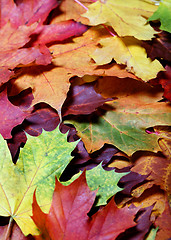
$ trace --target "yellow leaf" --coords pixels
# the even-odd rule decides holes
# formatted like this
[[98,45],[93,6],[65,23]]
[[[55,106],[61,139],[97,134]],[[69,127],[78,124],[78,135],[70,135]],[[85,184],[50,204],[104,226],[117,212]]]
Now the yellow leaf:
[[116,36],[100,40],[99,44],[103,47],[97,48],[91,55],[91,56],[95,61],[98,65],[101,65],[109,63],[113,59],[119,64],[126,64],[127,66],[127,70],[133,73],[138,77],[145,81],[147,81],[151,79],[156,77],[158,72],[160,71],[164,71],[165,70],[157,59],[153,61],[149,58],[148,58],[145,50],[141,45],[141,41],[136,39],[132,37],[128,37],[120,38]]
[[122,1],[118,0],[99,0],[88,7],[89,10],[81,16],[87,17],[90,21],[90,25],[106,24],[112,26],[119,36],[133,36],[141,40],[148,40],[154,37],[155,32],[153,29],[147,22],[148,17],[150,17],[157,9],[157,8],[152,1],[134,0],[126,0]]

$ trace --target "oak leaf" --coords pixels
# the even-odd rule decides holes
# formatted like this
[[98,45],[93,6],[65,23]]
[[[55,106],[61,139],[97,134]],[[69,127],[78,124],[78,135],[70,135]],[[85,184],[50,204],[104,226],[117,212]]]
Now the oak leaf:
[[166,31],[170,32],[171,33],[171,4],[170,0],[162,0],[161,2],[160,0],[159,6],[158,8],[148,20],[149,21],[160,20],[161,24],[160,29]]
[[157,8],[151,1],[133,0],[127,0],[123,2],[119,0],[99,0],[94,3],[88,6],[88,11],[81,16],[83,16],[88,18],[90,22],[90,25],[94,25],[105,24],[112,26],[119,36],[133,36],[138,39],[143,40],[148,40],[154,37],[155,32],[153,29],[147,22],[147,18],[151,16]]
[[[82,174],[78,179],[68,186],[64,186],[57,181],[56,180],[56,184],[53,196],[52,204],[50,210],[48,214],[43,213],[37,203],[36,199],[34,194],[33,205],[33,219],[39,229],[41,233],[36,239],[53,239],[51,240],[60,239],[76,239],[80,240],[95,239],[116,239],[119,234],[123,232],[127,229],[136,225],[137,224],[133,221],[134,217],[138,210],[137,208],[129,208],[125,207],[121,209],[118,209],[114,202],[114,199],[112,198],[108,205],[89,218],[87,214],[91,208],[95,198],[95,192],[90,191],[86,183],[85,174]],[[122,224],[120,224],[121,219],[119,218],[122,214]]]
[[45,211],[49,211],[50,204],[55,182],[55,174],[58,179],[66,166],[72,158],[70,153],[75,147],[77,143],[67,143],[67,136],[63,134],[57,129],[51,132],[43,132],[40,136],[34,137],[27,135],[27,142],[24,148],[20,151],[19,159],[15,165],[12,163],[9,150],[1,135],[1,164],[0,187],[1,202],[0,205],[0,216],[10,216],[12,221],[14,219],[25,235],[30,234],[37,234],[37,229],[34,223],[30,217],[31,213],[31,206],[34,190],[37,189],[36,195],[39,203]]
[[149,57],[148,59],[147,56],[145,49],[140,45],[142,45],[141,41],[131,37],[118,38],[120,37],[114,36],[116,37],[111,37],[100,40],[99,42],[101,46],[91,53],[91,56],[95,61],[97,65],[101,65],[109,63],[114,59],[118,64],[123,64],[127,65],[126,69],[131,72],[135,74],[138,77],[145,81],[147,81],[151,79],[156,77],[158,72],[160,71],[164,71],[165,70],[158,60],[156,60],[152,61]]

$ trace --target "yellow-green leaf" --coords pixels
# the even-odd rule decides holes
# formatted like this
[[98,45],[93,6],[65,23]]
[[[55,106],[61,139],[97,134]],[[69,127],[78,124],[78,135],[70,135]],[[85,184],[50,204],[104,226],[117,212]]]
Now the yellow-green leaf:
[[152,61],[149,57],[148,59],[146,51],[141,45],[141,41],[136,39],[132,37],[126,37],[120,38],[116,36],[115,37],[111,37],[104,39],[99,42],[101,46],[101,47],[97,48],[92,54],[91,52],[91,56],[95,61],[97,65],[101,65],[109,63],[113,59],[119,64],[126,64],[127,66],[127,70],[133,73],[138,77],[145,81],[147,81],[151,79],[156,77],[158,72],[160,71],[164,71],[165,70],[158,60],[156,60]]
[[76,142],[72,143],[67,143],[67,134],[62,134],[58,128],[51,132],[44,131],[40,136],[34,137],[27,135],[28,140],[25,146],[21,151],[17,165],[13,164],[9,150],[4,139],[0,135],[0,151],[1,155],[0,164],[0,194],[1,198],[0,203],[0,216],[10,216],[14,219],[25,235],[30,233],[34,235],[38,233],[35,225],[30,216],[32,215],[32,205],[33,193],[36,188],[36,197],[43,210],[47,212],[50,207],[53,192],[55,184],[55,174],[59,180],[59,178],[66,166],[72,158],[70,154],[76,145]]
[[87,12],[83,16],[88,18],[90,22],[90,25],[94,25],[105,24],[112,26],[119,36],[133,36],[138,39],[143,40],[149,40],[153,38],[155,33],[156,33],[151,26],[147,23],[147,19],[157,10],[157,6],[155,6],[153,2],[148,0],[145,1],[141,0],[123,0],[125,1],[117,0],[99,0],[89,6]]

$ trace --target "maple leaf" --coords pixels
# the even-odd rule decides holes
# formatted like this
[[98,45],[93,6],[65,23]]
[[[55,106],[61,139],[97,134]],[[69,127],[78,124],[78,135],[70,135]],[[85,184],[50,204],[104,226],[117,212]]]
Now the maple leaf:
[[[64,186],[56,180],[55,190],[54,191],[52,203],[50,210],[48,214],[44,214],[41,210],[37,203],[36,199],[34,194],[33,205],[33,219],[40,231],[42,235],[36,236],[36,239],[71,239],[80,239],[84,240],[91,239],[116,239],[119,234],[123,232],[127,229],[136,225],[133,219],[138,210],[137,208],[129,208],[125,207],[121,209],[118,209],[114,202],[113,198],[106,207],[99,211],[95,214],[90,219],[87,214],[89,211],[94,201],[96,192],[90,191],[86,183],[85,174],[84,172],[78,179],[68,186]],[[122,214],[122,224],[120,224],[120,217]]]
[[153,29],[147,22],[147,18],[151,16],[157,8],[151,1],[133,0],[127,0],[123,2],[118,0],[112,1],[114,0],[99,0],[94,3],[88,6],[88,11],[81,16],[83,16],[88,18],[90,22],[90,25],[97,25],[105,23],[110,26],[110,24],[119,36],[133,36],[138,39],[143,40],[148,40],[154,37],[155,32]]
[[170,81],[171,77],[171,66],[167,65],[166,68],[166,72],[164,72],[164,76],[162,76],[159,80],[159,82],[162,86],[164,90],[164,97],[166,97],[170,102],[171,100],[171,79]]
[[135,74],[135,75],[143,80],[147,81],[151,79],[156,77],[158,72],[160,71],[164,71],[164,70],[163,66],[162,66],[156,58],[153,62],[150,58],[147,58],[147,55],[145,49],[140,45],[142,45],[141,41],[138,40],[134,38],[130,37],[128,37],[120,38],[116,36],[114,37],[106,38],[99,41],[101,47],[97,48],[94,52],[91,53],[91,56],[95,61],[97,65],[101,65],[109,63],[114,59],[118,64],[126,64],[127,66],[127,70]]
[[[158,154],[152,153],[148,153],[147,151],[147,153],[139,157],[133,156],[134,160],[134,167],[130,169],[132,170],[130,171],[138,172],[139,174],[146,175],[150,174],[149,175],[146,180],[149,180],[148,184],[143,188],[148,188],[149,188],[153,186],[153,184],[159,185],[163,189],[169,194],[171,194],[170,182],[171,180],[171,174],[170,169],[171,159],[168,159]],[[143,191],[145,189],[142,189],[142,190]]]
[[142,44],[142,45],[146,50],[149,57],[153,60],[157,58],[166,59],[164,60],[171,61],[171,41],[170,34],[166,32],[162,31],[161,33],[158,33],[156,38],[152,39],[152,41],[144,41]]
[[[86,180],[90,190],[94,190],[98,189],[96,206],[104,205],[106,204],[108,199],[118,192],[122,190],[123,189],[117,186],[117,185],[121,177],[129,173],[118,173],[113,170],[109,171],[107,171],[102,168],[102,164],[98,165],[98,166],[86,171]],[[74,180],[80,176],[81,172],[80,172],[68,181],[67,182],[63,182],[63,185],[67,185],[72,183]]]
[[73,87],[71,86],[70,90],[64,103],[62,109],[62,115],[65,116],[71,114],[75,115],[82,114],[89,114],[96,110],[96,108],[102,105],[106,102],[112,100],[111,98],[103,98],[101,94],[98,94],[95,90],[93,86],[93,84],[84,84],[82,85],[74,85]]
[[159,6],[158,8],[148,20],[149,21],[160,20],[161,24],[160,29],[166,31],[170,32],[171,34],[171,14],[170,16],[171,8],[171,4],[170,0],[162,0],[161,2],[160,0]]
[[[133,88],[133,92],[128,95],[130,87],[129,87],[127,82],[126,89],[129,90],[124,92],[124,83],[118,94],[120,98],[114,101],[109,103],[98,111],[92,115],[76,118],[73,117],[69,120],[65,120],[65,123],[70,123],[74,125],[78,131],[78,135],[84,143],[88,152],[94,151],[102,147],[104,143],[112,144],[119,149],[129,155],[135,151],[140,150],[159,150],[159,147],[157,141],[159,137],[155,134],[147,134],[145,131],[146,128],[151,127],[155,125],[165,125],[170,124],[170,105],[163,102],[158,102],[161,96],[161,92],[155,89],[153,93],[149,92],[149,88],[142,88],[141,94],[139,94],[140,89],[138,87]],[[113,81],[113,90],[119,82],[118,80],[115,86],[115,81]],[[123,92],[122,97],[121,96],[122,90]]]
[[[11,11],[9,17],[1,23],[0,37],[3,39],[1,52],[0,57],[0,66],[4,72],[5,78],[3,77],[1,81],[3,83],[8,80],[9,69],[13,69],[19,65],[27,65],[35,61],[36,64],[45,65],[50,64],[52,59],[51,53],[48,49],[45,44],[55,41],[61,41],[72,36],[81,34],[87,30],[87,27],[79,23],[72,21],[72,20],[64,22],[54,24],[46,25],[42,25],[45,19],[48,15],[51,10],[58,5],[58,1],[50,0],[45,3],[41,1],[35,1],[32,7],[31,2],[27,3],[27,1],[17,2],[17,5],[13,2]],[[2,7],[6,9],[8,4],[8,0]],[[36,40],[30,41],[33,36],[37,36]],[[30,6],[30,9],[26,11],[24,9]],[[25,46],[27,42],[28,46]],[[46,9],[45,4],[47,7]]]
[[53,52],[53,64],[46,67],[42,66],[36,67],[29,67],[22,70],[17,79],[13,80],[11,88],[10,95],[15,95],[27,88],[30,87],[33,89],[34,100],[32,102],[32,106],[40,102],[45,102],[54,108],[60,113],[62,104],[64,103],[68,91],[70,86],[69,80],[72,76],[79,75],[77,76],[92,75],[115,75],[122,78],[127,77],[136,78],[133,74],[129,73],[121,66],[114,64],[109,67],[105,66],[98,68],[96,64],[91,63],[91,58],[89,55],[89,50],[92,48],[96,49],[96,46],[95,46],[99,39],[106,36],[106,34],[109,35],[105,29],[101,28],[94,28],[88,30],[83,36],[73,39],[73,42],[69,43],[61,44],[57,44],[50,47],[50,51]]
[[155,223],[155,225],[159,227],[156,238],[156,240],[160,240],[161,239],[165,240],[169,240],[169,238],[171,233],[170,228],[171,222],[171,218],[170,207],[168,202],[166,199],[165,209],[162,214],[158,217]]
[[1,114],[0,115],[1,123],[0,128],[0,132],[5,139],[9,139],[12,137],[11,132],[13,128],[17,125],[22,123],[25,118],[30,114],[29,110],[27,111],[21,111],[23,110],[16,106],[14,106],[8,99],[7,94],[7,90],[5,87],[5,90],[0,93],[0,110]]
[[31,213],[31,204],[34,190],[37,189],[37,197],[39,203],[45,211],[49,210],[52,195],[55,182],[55,175],[59,178],[65,167],[72,158],[70,153],[76,145],[76,143],[67,143],[66,135],[60,133],[59,128],[51,132],[43,132],[39,137],[34,137],[27,135],[27,143],[20,153],[19,159],[15,165],[12,163],[9,150],[2,136],[0,141],[1,145],[1,164],[0,187],[1,200],[0,207],[0,216],[9,216],[14,219],[25,235],[30,234],[28,233],[36,234],[37,230],[34,223],[30,217]]

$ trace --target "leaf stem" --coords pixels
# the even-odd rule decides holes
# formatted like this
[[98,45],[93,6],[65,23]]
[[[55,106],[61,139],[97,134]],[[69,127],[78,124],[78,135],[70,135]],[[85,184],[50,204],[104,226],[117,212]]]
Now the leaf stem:
[[5,236],[4,240],[9,240],[12,232],[13,224],[14,224],[13,217],[10,217],[10,218],[7,230]]

